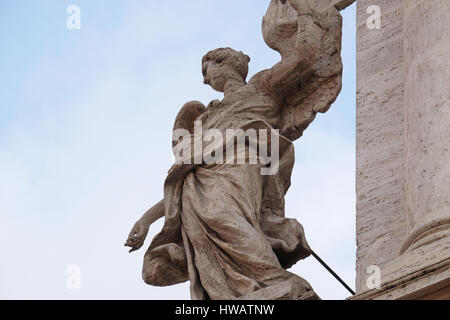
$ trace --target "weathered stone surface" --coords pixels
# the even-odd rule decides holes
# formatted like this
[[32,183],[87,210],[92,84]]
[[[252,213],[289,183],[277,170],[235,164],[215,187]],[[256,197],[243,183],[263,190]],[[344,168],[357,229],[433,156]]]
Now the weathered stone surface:
[[[450,96],[450,45],[450,2],[443,0],[359,0],[358,5],[358,30],[357,61],[358,67],[357,112],[357,290],[359,299],[400,299],[430,297],[446,297],[450,291],[449,275],[450,259]],[[369,30],[366,25],[367,9],[370,5],[378,5],[382,11],[382,30]],[[371,264],[381,268],[382,288],[370,291],[366,284],[369,275],[365,272]]]
[[[319,52],[314,61],[308,81],[301,82],[302,88],[286,99],[285,104],[281,111],[281,124],[280,129],[282,134],[290,139],[295,140],[302,136],[303,132],[315,118],[317,113],[325,113],[336,99],[341,89],[342,73],[341,49],[342,33],[342,18],[334,6],[340,1],[322,1],[311,4],[315,10],[322,12],[321,24],[330,30],[322,36]],[[297,20],[297,14],[293,8],[282,4],[278,1],[272,1],[263,21],[263,34],[265,42],[273,49],[279,51],[282,56],[291,56],[291,50],[296,47],[292,45],[292,30],[296,30]]]
[[336,9],[341,10],[345,9],[346,8],[355,2],[355,0],[319,0],[317,1],[319,4],[321,9],[324,10],[328,9],[330,7],[334,6]]
[[[403,0],[359,0],[357,4],[357,115],[357,148],[356,171],[357,205],[357,278],[356,285],[358,293],[366,290],[367,268],[372,265],[380,266],[384,262],[393,259],[399,255],[401,244],[406,235],[405,153],[405,126],[406,116],[404,110],[404,77],[402,72],[403,64]],[[368,5],[379,5],[382,9],[382,30],[368,30],[366,23]]]
[[405,67],[405,103],[407,114],[407,177],[408,229],[409,236],[403,243],[402,252],[429,241],[431,237],[450,237],[450,229],[450,23],[450,2],[445,0],[420,1],[416,0],[406,1],[404,6],[405,22],[405,27],[408,31],[405,35],[404,55]]
[[[278,64],[253,76],[247,83],[246,79],[250,58],[243,53],[229,48],[216,49],[204,56],[202,63],[204,82],[225,95],[223,101],[211,101],[206,109],[199,101],[192,101],[183,106],[174,124],[174,129],[185,129],[194,145],[205,146],[204,136],[197,137],[194,121],[198,121],[203,132],[212,129],[222,134],[229,129],[266,129],[271,133],[270,144],[279,143],[279,170],[270,175],[260,175],[267,163],[260,161],[256,164],[206,163],[202,148],[189,157],[190,163],[176,163],[170,170],[164,185],[164,199],[148,211],[134,226],[125,245],[133,251],[142,247],[150,225],[159,218],[165,217],[164,229],[154,238],[144,257],[143,278],[146,283],[157,286],[166,286],[190,280],[192,299],[319,299],[306,280],[285,270],[311,254],[301,225],[295,220],[286,218],[284,212],[284,197],[289,187],[294,160],[293,141],[299,138],[318,112],[326,112],[341,90],[342,66],[340,53],[341,48],[342,19],[337,8],[342,8],[352,1],[327,1],[325,9],[309,6],[310,0],[273,0],[263,21],[263,35],[270,47],[280,52],[282,59]],[[214,139],[213,148],[215,155],[227,150],[227,142]],[[251,147],[245,145],[244,152]],[[280,135],[273,129],[279,129]]]

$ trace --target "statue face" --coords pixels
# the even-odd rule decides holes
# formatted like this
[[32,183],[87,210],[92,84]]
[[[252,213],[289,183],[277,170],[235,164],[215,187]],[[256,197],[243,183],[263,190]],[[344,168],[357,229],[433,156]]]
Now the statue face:
[[203,64],[204,83],[209,85],[215,90],[220,92],[224,92],[225,84],[227,80],[234,72],[232,68],[228,66],[220,64],[214,61],[208,61]]

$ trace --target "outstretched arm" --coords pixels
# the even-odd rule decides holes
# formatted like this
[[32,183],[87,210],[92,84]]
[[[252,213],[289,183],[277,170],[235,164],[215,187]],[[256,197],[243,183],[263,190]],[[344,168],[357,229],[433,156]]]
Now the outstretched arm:
[[[151,208],[136,222],[131,231],[125,244],[125,246],[131,247],[130,252],[136,251],[141,248],[149,231],[149,227],[156,221],[163,217],[165,213],[164,199],[163,199]],[[177,115],[173,129],[175,138],[175,132],[179,129],[181,129],[188,132],[188,135],[193,133],[194,129],[194,122],[200,115],[206,111],[206,107],[199,101],[190,101],[183,106]],[[173,148],[177,146],[177,141],[173,141]],[[175,157],[179,157],[178,153]],[[194,151],[194,148],[190,149]]]
[[131,247],[130,253],[137,250],[141,248],[144,243],[146,237],[148,233],[150,225],[164,216],[164,199],[163,199],[151,208],[136,222],[131,231],[125,244],[125,246]]
[[164,199],[160,201],[155,205],[147,211],[144,214],[141,218],[142,221],[150,226],[152,224],[164,216]]
[[295,88],[301,80],[307,77],[311,74],[314,63],[319,50],[323,33],[323,27],[321,21],[323,15],[310,7],[311,0],[281,0],[278,4],[278,14],[268,18],[278,20],[275,22],[277,34],[288,33],[292,26],[287,24],[285,20],[294,9],[296,17],[296,32],[291,36],[287,38],[278,37],[280,43],[276,43],[277,50],[282,54],[282,60],[269,70],[262,73],[260,80],[262,85],[267,89],[271,91],[283,91]]

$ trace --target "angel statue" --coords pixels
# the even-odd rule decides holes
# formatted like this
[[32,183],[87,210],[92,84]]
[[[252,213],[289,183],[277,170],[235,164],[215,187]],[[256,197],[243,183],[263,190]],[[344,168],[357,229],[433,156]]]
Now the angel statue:
[[[189,102],[183,106],[175,121],[174,129],[183,128],[193,134],[194,122],[201,123],[203,130],[214,129],[224,133],[227,129],[267,129],[279,134],[279,167],[274,175],[262,175],[260,170],[264,163],[207,163],[203,162],[175,163],[169,171],[164,184],[164,198],[144,214],[134,225],[125,244],[131,248],[130,252],[141,249],[151,224],[165,216],[163,229],[152,241],[144,257],[142,276],[147,285],[169,286],[190,280],[191,299],[199,300],[231,300],[280,299],[299,300],[319,298],[307,281],[286,270],[311,254],[302,226],[294,219],[285,218],[284,197],[289,187],[294,161],[293,141],[297,140],[319,112],[325,113],[337,97],[341,89],[342,64],[341,57],[342,17],[339,12],[355,0],[272,0],[263,19],[262,28],[264,39],[268,46],[281,54],[281,61],[271,68],[257,73],[247,82],[249,56],[229,48],[220,48],[207,53],[202,60],[204,83],[225,94],[222,101],[213,101],[206,107],[198,101]],[[223,141],[218,148],[225,147]]]

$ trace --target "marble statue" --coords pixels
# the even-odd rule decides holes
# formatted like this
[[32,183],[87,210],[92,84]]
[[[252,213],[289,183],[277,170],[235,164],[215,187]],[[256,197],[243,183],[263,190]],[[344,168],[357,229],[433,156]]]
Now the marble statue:
[[[125,245],[131,247],[130,252],[141,249],[151,224],[164,216],[165,222],[162,231],[154,238],[145,254],[142,275],[147,284],[155,286],[168,286],[190,280],[191,299],[245,299],[320,299],[307,281],[286,270],[300,260],[309,256],[311,250],[306,240],[302,226],[294,219],[285,218],[284,197],[289,187],[294,160],[293,142],[299,138],[318,113],[326,112],[341,91],[342,67],[341,56],[342,18],[339,12],[355,0],[320,0],[272,0],[263,21],[262,28],[264,39],[268,46],[281,54],[281,61],[271,68],[257,73],[247,82],[249,56],[230,48],[220,48],[207,53],[202,60],[204,82],[225,95],[223,101],[213,101],[206,107],[198,101],[192,101],[183,106],[175,121],[174,129],[183,129],[194,135],[194,123],[200,123],[203,130],[214,129],[224,133],[227,129],[266,129],[276,138],[279,152],[277,171],[269,175],[262,175],[260,170],[265,164],[261,162],[240,164],[232,163],[178,162],[172,166],[164,183],[164,199],[147,211],[132,229]],[[223,149],[226,143],[215,144],[215,151]]]

